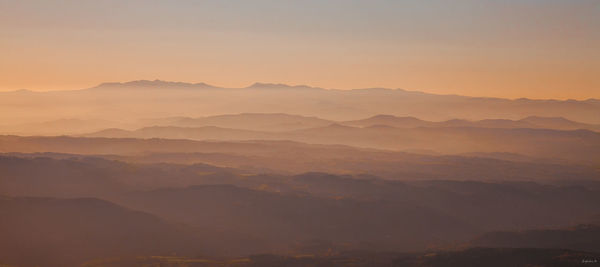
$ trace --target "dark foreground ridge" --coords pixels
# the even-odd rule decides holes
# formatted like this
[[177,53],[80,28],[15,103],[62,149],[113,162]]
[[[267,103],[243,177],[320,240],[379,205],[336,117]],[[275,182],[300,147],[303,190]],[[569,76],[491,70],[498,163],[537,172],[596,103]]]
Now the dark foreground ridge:
[[475,248],[459,251],[412,253],[379,253],[359,251],[346,252],[334,255],[307,255],[282,256],[266,254],[226,260],[217,260],[198,258],[188,258],[169,256],[142,257],[117,259],[97,260],[86,263],[84,266],[91,267],[160,266],[218,267],[284,267],[298,267],[305,266],[320,267],[353,266],[357,267],[380,266],[415,267],[452,267],[456,266],[467,267],[504,267],[508,266],[521,267],[531,266],[546,267],[553,267],[600,266],[600,254],[567,250],[547,249],[527,249]]

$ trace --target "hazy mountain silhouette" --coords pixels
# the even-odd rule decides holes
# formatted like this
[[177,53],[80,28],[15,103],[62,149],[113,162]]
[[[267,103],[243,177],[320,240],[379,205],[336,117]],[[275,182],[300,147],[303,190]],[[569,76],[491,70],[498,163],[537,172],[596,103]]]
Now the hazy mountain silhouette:
[[244,113],[242,114],[221,115],[195,118],[189,118],[185,117],[179,118],[168,118],[156,120],[149,120],[144,123],[149,124],[154,124],[164,126],[195,127],[213,126],[225,128],[239,129],[259,131],[286,131],[325,126],[334,122],[314,117],[308,117],[296,115],[269,113]]
[[103,83],[95,87],[88,89],[89,90],[101,90],[122,88],[123,89],[133,89],[131,88],[140,89],[149,88],[153,89],[158,88],[163,89],[167,89],[171,88],[176,89],[215,89],[220,88],[204,83],[189,83],[181,82],[163,81],[158,79],[153,81],[147,80],[140,80],[121,83],[119,82],[113,82]]
[[7,134],[32,135],[57,135],[80,134],[88,133],[93,131],[97,131],[112,127],[124,127],[128,126],[127,124],[111,121],[99,119],[75,119],[60,119],[48,121],[27,123],[21,123],[9,125],[0,125],[0,132]]
[[391,115],[379,115],[360,120],[338,122],[319,118],[279,113],[244,113],[238,114],[220,115],[194,118],[190,117],[173,117],[133,120],[126,122],[112,121],[100,119],[60,119],[48,121],[0,125],[0,132],[7,134],[36,135],[50,135],[85,134],[96,131],[107,130],[114,128],[135,129],[159,126],[186,127],[194,128],[212,126],[223,128],[269,132],[281,132],[313,128],[324,127],[335,123],[343,125],[358,127],[377,127],[390,126],[398,128],[433,127],[468,127],[491,128],[526,128],[568,130],[585,129],[599,131],[600,125],[588,124],[572,121],[558,117],[554,118],[546,117],[529,117],[521,120],[491,119],[472,121],[456,119],[438,122],[426,121],[411,117],[398,117]]
[[427,120],[440,121],[456,118],[471,120],[479,120],[491,118],[512,119],[519,119],[525,116],[561,117],[582,122],[599,124],[600,100],[548,100],[485,98],[450,95],[439,95],[395,89],[365,89],[345,90],[325,89],[266,84],[259,84],[246,88],[216,88],[203,84],[194,84],[158,81],[135,81],[127,83],[109,83],[86,90],[20,93],[16,92],[3,92],[0,102],[0,124],[9,125],[19,122],[40,122],[70,117],[74,114],[85,114],[90,117],[112,121],[125,122],[146,118],[181,116],[191,117],[243,113],[276,113],[299,114],[334,120],[355,120],[378,114],[387,114],[399,116],[413,116]]
[[192,127],[160,126],[153,126],[130,131],[119,129],[108,129],[93,133],[83,135],[89,137],[127,138],[158,138],[181,139],[210,140],[244,140],[267,139],[278,139],[277,137],[266,132],[262,132],[246,130],[223,128],[214,126]]
[[346,125],[358,127],[368,127],[380,125],[384,125],[401,128],[406,128],[423,127],[432,126],[436,123],[426,121],[413,117],[399,117],[391,115],[385,115],[381,114],[383,115],[378,115],[364,119],[358,120],[348,121],[344,121],[343,124]]
[[457,127],[425,127],[415,128],[375,127],[359,128],[335,125],[325,127],[300,130],[291,133],[283,139],[312,143],[325,144],[342,144],[354,146],[382,149],[407,150],[424,149],[447,154],[456,154],[474,152],[509,152],[538,157],[562,158],[574,161],[592,163],[600,148],[600,133],[584,130],[564,131],[545,129],[520,129]]
[[594,125],[577,122],[566,119],[562,117],[550,117],[530,116],[519,121],[527,122],[535,125],[540,128],[557,129],[563,129],[567,130],[574,129],[581,129],[600,130],[600,125]]
[[436,179],[457,180],[526,180],[549,181],[570,180],[574,181],[589,180],[597,180],[600,174],[595,167],[560,163],[550,163],[546,160],[530,159],[526,161],[515,161],[469,156],[444,156],[422,155],[400,152],[373,150],[331,145],[313,145],[284,141],[221,142],[155,139],[129,139],[50,137],[23,137],[5,136],[0,138],[0,149],[4,152],[51,152],[94,155],[103,155],[111,159],[143,163],[157,163],[166,162],[187,164],[202,163],[238,168],[258,173],[270,172],[284,174],[290,174],[314,171],[357,174],[370,174],[396,180]]
[[203,266],[493,266],[581,266],[583,257],[595,257],[599,251],[598,226],[563,227],[596,222],[600,213],[600,116],[600,101],[509,99],[440,95],[396,89],[373,88],[349,90],[326,89],[300,85],[258,83],[242,88],[221,88],[206,84],[142,80],[123,83],[105,83],[90,89],[46,92],[18,91],[0,93],[0,134],[0,148],[0,264],[27,266],[73,266],[87,262],[91,266],[194,265]]
[[359,127],[368,127],[380,125],[384,125],[402,128],[429,127],[471,127],[494,128],[530,128],[545,129],[568,130],[586,129],[589,130],[600,130],[600,125],[588,124],[576,122],[560,117],[556,117],[552,118],[548,117],[531,116],[520,120],[496,119],[487,119],[475,121],[462,120],[458,119],[436,122],[422,120],[412,117],[399,117],[391,115],[377,115],[366,119],[342,122],[342,124]]
[[178,139],[207,140],[288,140],[316,144],[335,144],[377,149],[407,151],[417,151],[422,150],[445,154],[486,153],[502,152],[520,154],[528,156],[561,159],[591,165],[598,163],[596,155],[600,147],[600,133],[587,130],[562,130],[518,128],[438,127],[399,128],[380,124],[361,128],[334,123],[327,126],[321,127],[281,132],[265,132],[223,128],[211,126],[197,127],[175,127],[169,126],[144,128],[133,131],[111,129],[84,135],[92,137],[127,138],[155,138]]
[[301,90],[325,90],[325,89],[317,87],[313,87],[305,85],[295,85],[293,86],[285,84],[279,83],[278,84],[272,83],[263,83],[257,82],[245,88],[248,89],[275,89],[294,90],[292,89]]

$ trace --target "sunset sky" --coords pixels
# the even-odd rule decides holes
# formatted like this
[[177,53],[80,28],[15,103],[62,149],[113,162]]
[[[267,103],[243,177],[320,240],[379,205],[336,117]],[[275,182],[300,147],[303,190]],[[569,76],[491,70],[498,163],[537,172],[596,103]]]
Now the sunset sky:
[[281,0],[229,1],[111,1],[29,1],[0,0],[0,91],[29,89],[38,91],[87,88],[105,82],[151,79],[190,82],[202,82],[225,87],[244,87],[256,82],[299,84],[342,89],[373,87],[401,88],[436,93],[481,96],[575,99],[600,98],[600,0],[437,0],[385,1],[319,0],[285,1]]

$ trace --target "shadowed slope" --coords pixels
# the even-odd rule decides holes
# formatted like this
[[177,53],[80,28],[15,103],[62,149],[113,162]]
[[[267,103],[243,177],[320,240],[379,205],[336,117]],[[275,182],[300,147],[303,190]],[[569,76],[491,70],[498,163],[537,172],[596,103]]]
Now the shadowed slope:
[[135,255],[149,255],[177,253],[187,255],[197,255],[204,251],[198,239],[187,230],[167,223],[156,217],[142,212],[132,211],[102,200],[89,198],[71,199],[63,199],[20,197],[16,198],[0,197],[0,237],[0,263],[16,264],[26,266],[73,266],[95,258],[102,258]]

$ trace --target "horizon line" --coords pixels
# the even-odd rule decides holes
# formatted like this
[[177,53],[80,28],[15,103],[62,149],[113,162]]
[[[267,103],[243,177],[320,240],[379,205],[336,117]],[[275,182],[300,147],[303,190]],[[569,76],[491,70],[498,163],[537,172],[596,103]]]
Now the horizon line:
[[256,82],[244,87],[225,87],[217,86],[203,82],[193,82],[173,81],[157,79],[152,80],[148,79],[141,79],[137,80],[133,80],[117,82],[102,82],[91,87],[80,88],[76,89],[41,90],[34,90],[26,88],[11,90],[0,90],[0,93],[6,93],[25,92],[40,93],[59,92],[78,91],[94,89],[104,86],[113,85],[117,85],[117,86],[143,82],[154,83],[160,83],[187,86],[204,86],[216,89],[248,89],[259,86],[272,87],[280,86],[279,87],[301,88],[323,90],[351,91],[354,90],[372,90],[376,89],[383,90],[404,91],[410,93],[417,93],[440,96],[454,96],[474,98],[495,99],[502,99],[514,101],[518,100],[551,101],[576,101],[580,102],[591,101],[600,101],[600,98],[589,97],[580,99],[572,98],[540,98],[518,97],[513,98],[494,96],[466,95],[453,93],[446,94],[436,93],[419,90],[412,90],[400,88],[375,87],[343,89],[337,88],[327,88],[302,84],[297,84],[293,85],[285,83],[269,82]]

